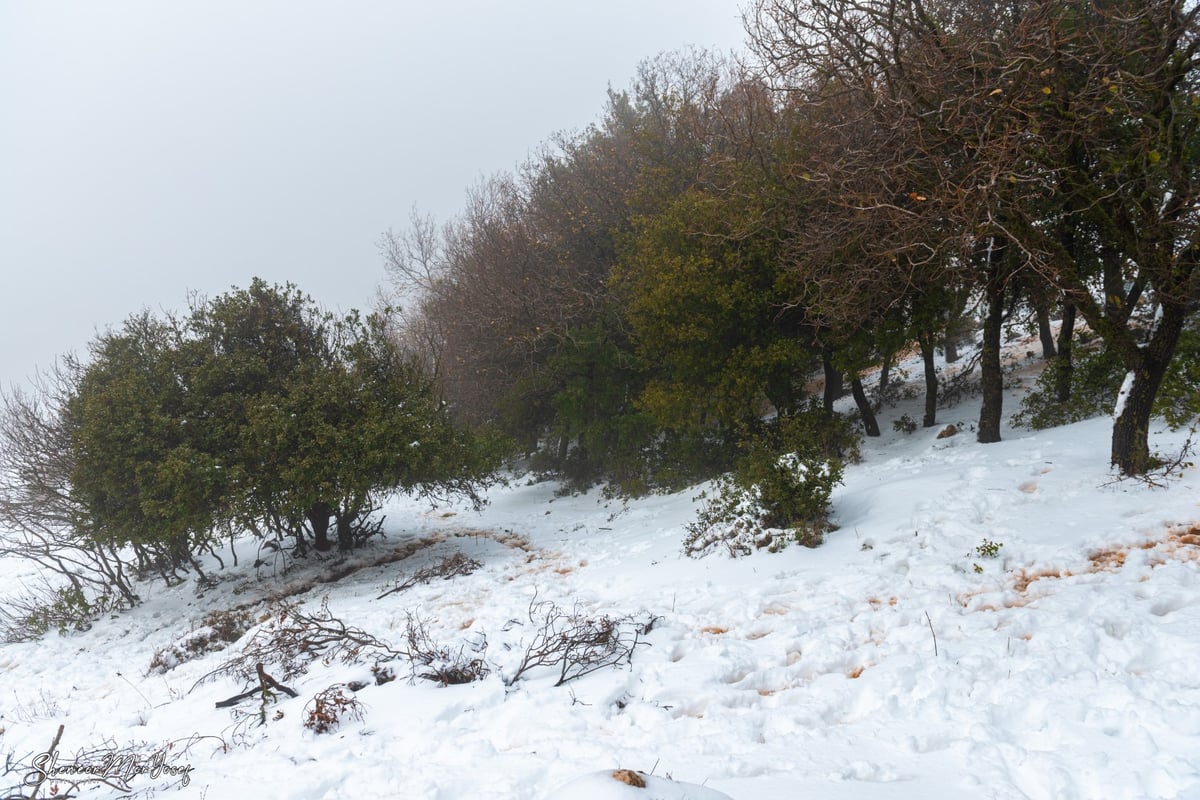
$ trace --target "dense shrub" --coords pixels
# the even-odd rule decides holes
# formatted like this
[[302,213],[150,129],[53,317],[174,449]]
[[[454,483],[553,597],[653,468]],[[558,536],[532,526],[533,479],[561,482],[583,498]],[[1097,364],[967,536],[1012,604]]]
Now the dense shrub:
[[[1091,349],[1076,352],[1070,383],[1070,398],[1065,402],[1057,402],[1055,392],[1060,371],[1064,366],[1059,359],[1051,360],[1036,380],[1034,388],[1022,399],[1020,411],[1013,416],[1013,424],[1038,430],[1072,423],[1112,413],[1125,372],[1119,357],[1108,349]],[[1174,429],[1193,423],[1200,414],[1200,331],[1186,329],[1181,335],[1175,356],[1159,390],[1153,410]]]
[[749,440],[733,472],[715,481],[714,494],[699,513],[697,521],[688,525],[684,548],[689,555],[702,556],[724,545],[732,555],[746,555],[758,549],[778,550],[792,542],[812,547],[821,544],[824,534],[833,528],[828,519],[833,488],[842,482],[845,461],[859,459],[858,434],[850,419],[826,412],[812,403],[802,413],[775,420]]

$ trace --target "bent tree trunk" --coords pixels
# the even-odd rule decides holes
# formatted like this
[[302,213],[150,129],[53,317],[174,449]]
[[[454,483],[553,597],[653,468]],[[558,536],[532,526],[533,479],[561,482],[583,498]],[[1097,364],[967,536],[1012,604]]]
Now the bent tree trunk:
[[851,388],[854,399],[861,416],[866,436],[871,437],[877,437],[881,435],[877,420],[865,392],[861,379],[856,373],[851,381]]
[[1111,450],[1111,463],[1125,476],[1144,474],[1155,466],[1148,447],[1148,433],[1154,402],[1173,355],[1181,333],[1186,314],[1183,306],[1164,304],[1161,317],[1149,342],[1133,351],[1126,360],[1132,360],[1123,390],[1123,398],[1118,400],[1119,407],[1114,419]]
[[1036,295],[1034,301],[1036,318],[1043,355],[1043,359],[1048,360],[1053,359],[1057,354],[1050,316],[1050,299],[1048,293],[1043,290]]

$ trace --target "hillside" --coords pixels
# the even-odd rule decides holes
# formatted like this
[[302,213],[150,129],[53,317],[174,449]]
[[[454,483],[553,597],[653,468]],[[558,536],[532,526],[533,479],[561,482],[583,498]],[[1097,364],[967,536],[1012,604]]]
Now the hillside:
[[[568,782],[598,770],[639,769],[656,778],[645,790],[589,778],[558,797],[729,797],[745,800],[808,798],[1200,798],[1200,479],[1194,469],[1160,487],[1115,478],[1108,468],[1109,420],[1099,419],[1036,433],[1006,428],[1003,443],[978,446],[969,430],[977,410],[970,400],[940,412],[941,426],[905,435],[890,428],[902,412],[919,417],[917,398],[883,410],[884,436],[868,442],[833,497],[837,529],[820,548],[694,560],[680,555],[683,526],[695,517],[698,490],[622,503],[601,495],[557,497],[555,485],[517,477],[479,513],[397,499],[387,510],[386,538],[352,557],[294,562],[238,544],[239,565],[213,569],[213,585],[143,583],[141,607],[80,632],[0,647],[0,750],[10,761],[0,786],[16,785],[62,724],[59,764],[94,765],[113,752],[132,754],[149,770],[165,746],[164,771],[133,777],[132,788],[159,796],[287,798],[302,800],[375,797],[541,800]],[[277,693],[260,723],[258,697],[226,709],[213,706],[250,685],[221,667],[263,643],[270,626],[308,620],[358,628],[357,652],[294,653],[295,673],[269,658],[264,668],[299,696]],[[554,636],[575,636],[572,659],[619,660],[564,683],[560,665],[520,669],[528,653],[553,650]],[[236,642],[191,659],[188,644],[212,635],[200,624],[211,611],[244,611]],[[341,723],[322,735],[304,727],[319,691],[354,681],[365,685],[342,693]],[[459,670],[488,673],[478,680],[449,686],[409,674]],[[1187,433],[1152,432],[1152,446],[1178,452]],[[0,564],[9,588],[34,580],[23,565]],[[415,668],[392,651],[419,651],[430,657]],[[965,429],[959,436],[935,438],[952,421]],[[1006,417],[1016,410],[1019,385],[1006,398]]]

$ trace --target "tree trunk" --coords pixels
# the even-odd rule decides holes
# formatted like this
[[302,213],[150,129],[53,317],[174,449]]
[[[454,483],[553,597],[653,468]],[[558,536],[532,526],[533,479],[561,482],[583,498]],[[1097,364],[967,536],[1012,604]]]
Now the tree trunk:
[[851,381],[852,394],[863,421],[865,433],[868,437],[880,437],[880,430],[874,413],[868,400],[860,378],[855,374]]
[[879,375],[878,392],[881,397],[889,382],[893,357],[893,353],[890,349],[883,354]]
[[1076,306],[1069,301],[1064,304],[1062,321],[1059,332],[1057,357],[1052,366],[1055,370],[1055,376],[1054,396],[1057,403],[1065,403],[1069,401],[1071,396],[1071,386],[1074,368],[1073,361],[1073,333],[1076,316]]
[[980,363],[981,373],[982,402],[978,427],[977,441],[981,443],[993,443],[1001,440],[1000,432],[1002,417],[1003,383],[1000,354],[1002,339],[1004,300],[1004,290],[999,277],[1000,263],[1003,258],[1003,246],[993,238],[988,254],[988,274],[985,292],[987,307],[984,320]]
[[336,513],[336,525],[338,540],[338,550],[344,552],[352,550],[354,546],[354,533],[353,524],[359,515],[352,513]]
[[844,394],[844,379],[842,373],[833,366],[829,352],[822,353],[822,359],[825,382],[823,397],[824,410],[832,414],[834,402]]
[[954,293],[947,314],[944,333],[944,351],[946,363],[955,363],[959,358],[958,345],[964,333],[965,322],[964,317],[966,298],[959,293]]
[[922,355],[925,383],[925,397],[923,421],[923,427],[933,427],[936,423],[936,417],[938,385],[935,362],[935,345],[933,335],[919,334],[917,338]]
[[332,544],[327,536],[331,517],[333,512],[329,505],[322,502],[317,502],[309,509],[306,514],[314,535],[314,547],[317,551],[324,552],[332,549]]
[[1148,447],[1148,433],[1154,402],[1176,348],[1186,314],[1184,308],[1175,304],[1163,305],[1161,317],[1149,342],[1135,352],[1140,364],[1130,365],[1131,381],[1128,375],[1123,390],[1125,397],[1118,399],[1118,412],[1115,416],[1112,435],[1111,462],[1124,475],[1142,475],[1155,466]]
[[1048,290],[1037,290],[1034,299],[1035,311],[1044,360],[1052,360],[1057,354],[1050,318],[1050,302]]
[[945,359],[947,363],[953,363],[958,360],[959,356],[957,348],[957,337],[948,327],[946,332],[944,345]]

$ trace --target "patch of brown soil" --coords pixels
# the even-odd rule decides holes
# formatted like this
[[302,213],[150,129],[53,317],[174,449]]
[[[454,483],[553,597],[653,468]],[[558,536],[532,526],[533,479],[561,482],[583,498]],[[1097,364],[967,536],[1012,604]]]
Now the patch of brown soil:
[[[1039,581],[1067,578],[1077,574],[1094,574],[1104,572],[1118,572],[1124,567],[1130,553],[1137,550],[1148,551],[1147,563],[1151,569],[1161,566],[1171,561],[1200,561],[1200,523],[1189,528],[1169,530],[1159,538],[1148,539],[1138,543],[1119,545],[1097,549],[1087,555],[1086,565],[1078,570],[1049,568],[1014,570],[1009,576],[1011,589],[1018,596],[1006,598],[999,606],[993,603],[978,606],[976,610],[995,611],[1001,608],[1023,607],[1036,598],[1030,596],[1030,586]],[[969,592],[959,596],[959,602],[965,607],[971,599],[985,592]]]
[[646,782],[642,776],[636,771],[625,769],[613,771],[612,776],[614,780],[636,788],[646,788]]

